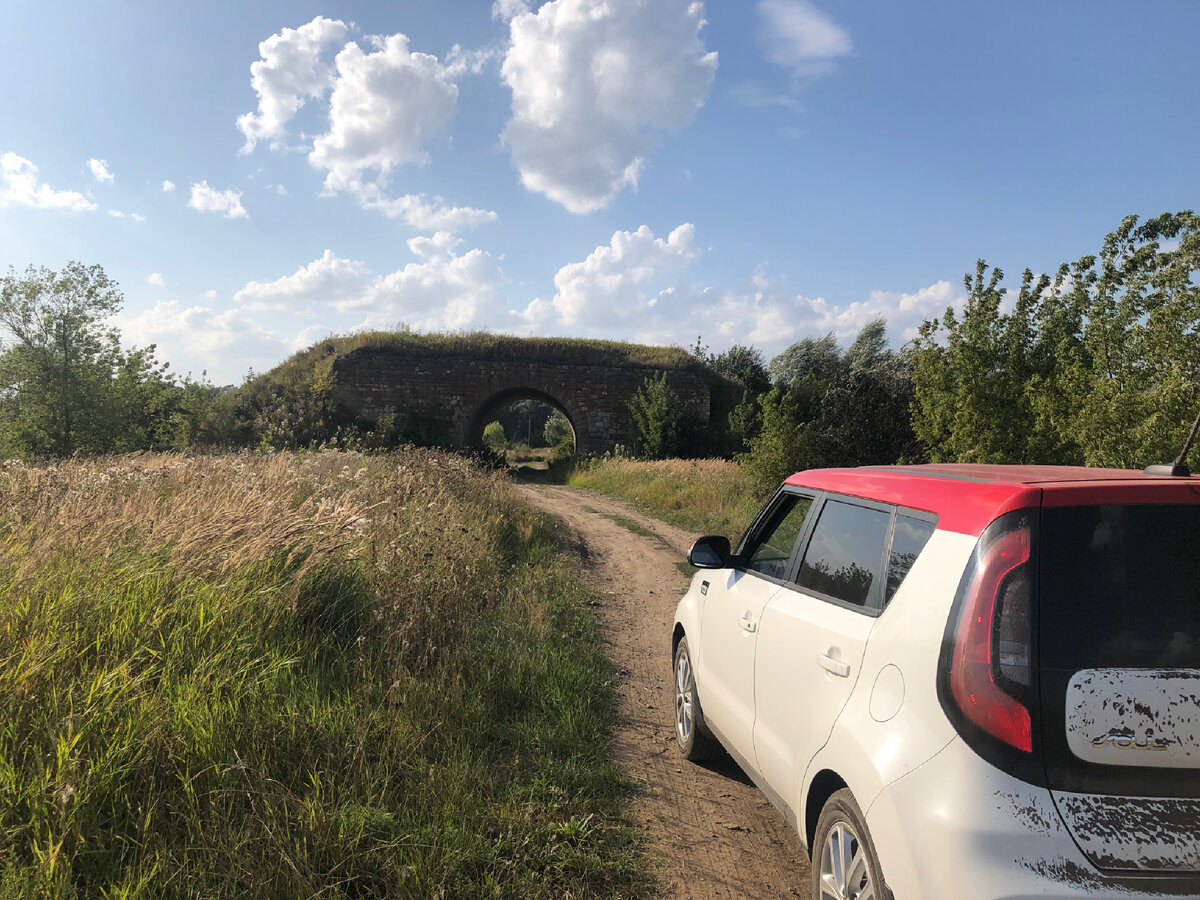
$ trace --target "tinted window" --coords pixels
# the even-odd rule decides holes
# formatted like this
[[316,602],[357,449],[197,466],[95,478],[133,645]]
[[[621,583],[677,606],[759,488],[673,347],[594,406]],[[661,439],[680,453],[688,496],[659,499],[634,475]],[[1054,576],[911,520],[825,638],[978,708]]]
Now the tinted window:
[[1062,669],[1115,667],[1136,668],[1200,668],[1200,505],[1120,505],[1045,509],[1042,514],[1039,607],[1042,659],[1048,665]]
[[790,556],[812,502],[811,498],[788,494],[782,497],[765,521],[750,539],[744,552],[748,556],[747,568],[775,578],[785,578]]
[[891,516],[887,512],[829,500],[822,508],[797,579],[799,585],[853,604],[865,605],[881,564]]
[[902,515],[897,515],[889,557],[885,604],[891,600],[934,531],[935,525],[931,522]]

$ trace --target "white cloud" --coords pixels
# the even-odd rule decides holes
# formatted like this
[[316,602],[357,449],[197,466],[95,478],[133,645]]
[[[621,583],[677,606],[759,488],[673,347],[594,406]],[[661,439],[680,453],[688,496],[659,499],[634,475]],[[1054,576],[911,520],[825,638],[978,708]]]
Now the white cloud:
[[175,192],[176,186],[172,181],[168,180],[163,180],[162,183],[161,188],[163,192]]
[[30,161],[11,152],[6,152],[0,158],[0,209],[10,206],[23,206],[38,209],[57,210],[72,213],[97,210],[97,205],[78,192],[55,190],[38,180],[38,167]]
[[332,84],[333,73],[329,65],[321,60],[322,52],[345,39],[348,29],[342,21],[318,16],[298,29],[286,28],[259,43],[260,59],[251,64],[251,85],[258,96],[258,111],[238,117],[237,125],[246,139],[241,152],[247,153],[253,150],[258,140],[269,139],[275,142],[283,136],[286,125],[309,98],[321,98]]
[[92,158],[86,161],[90,171],[96,181],[103,183],[111,183],[116,179],[108,168],[106,160]]
[[534,324],[554,318],[561,325],[603,330],[649,314],[657,299],[647,294],[662,277],[678,270],[701,254],[694,244],[695,231],[693,225],[686,223],[674,229],[665,240],[656,238],[650,229],[643,225],[635,232],[621,231],[615,232],[609,244],[599,246],[583,261],[564,265],[555,276],[556,295],[549,303],[539,299],[530,304],[522,316]]
[[436,197],[429,202],[424,195],[406,195],[392,199],[386,198],[376,184],[357,184],[352,190],[364,209],[379,211],[389,218],[400,219],[417,230],[435,232],[441,231],[454,232],[498,220],[498,215],[493,211],[469,207],[445,206],[442,198]]
[[146,217],[140,214],[136,213],[131,213],[130,217],[134,222],[142,223],[146,221]]
[[424,143],[442,133],[456,108],[458,89],[449,72],[433,55],[411,52],[406,35],[394,34],[378,41],[379,50],[367,54],[354,43],[347,44],[336,56],[337,75],[330,100],[330,131],[316,138],[309,160],[315,167],[326,170],[325,191],[334,192],[363,184],[366,170],[377,171],[376,183],[384,185],[393,166],[426,161]]
[[221,191],[211,188],[205,180],[197,184],[193,183],[191,187],[191,196],[187,206],[202,212],[214,212],[220,214],[229,219],[242,218],[250,218],[241,203],[242,192],[235,189]]
[[251,281],[234,295],[234,300],[250,309],[290,311],[294,312],[310,310],[323,303],[331,303],[361,296],[368,270],[363,262],[341,258],[327,248],[321,258],[301,267],[295,273],[270,282]]
[[216,384],[238,381],[250,366],[261,371],[276,364],[291,350],[291,341],[263,328],[238,308],[218,312],[206,306],[184,307],[176,301],[159,301],[151,308],[135,316],[121,316],[120,328],[124,339],[134,346],[157,345],[159,359],[169,362],[173,371],[198,375],[205,370]]
[[217,299],[218,293],[215,289],[211,289],[206,291],[203,296],[208,299]]
[[519,3],[499,2],[493,15],[510,19],[511,43],[502,67],[502,77],[512,91],[512,116],[503,134],[525,187],[547,196],[573,212],[588,213],[604,206],[624,187],[635,187],[646,157],[661,132],[679,130],[690,121],[708,97],[717,67],[717,53],[707,52],[699,34],[705,23],[703,4],[694,0],[551,0],[535,12],[522,11]]
[[811,77],[827,72],[835,60],[850,53],[854,48],[850,37],[829,15],[818,8],[809,0],[759,0],[756,9],[759,16],[759,35],[767,60],[789,71],[797,78]]
[[146,279],[148,284],[152,286],[161,287],[165,286],[165,280],[162,274],[158,272],[152,272]]
[[529,12],[529,0],[495,0],[492,9],[492,18],[507,23],[518,16]]
[[119,219],[125,219],[127,214],[122,211],[109,209],[111,210],[107,210],[107,214],[111,217]]
[[460,255],[455,252],[461,240],[441,231],[431,237],[417,237],[408,241],[409,248],[421,261],[407,264],[404,268],[373,280],[360,297],[334,304],[343,313],[366,313],[365,325],[371,327],[392,326],[401,321],[419,329],[456,329],[487,323],[493,317],[502,314],[499,290],[504,280],[498,261],[485,251],[474,249]]

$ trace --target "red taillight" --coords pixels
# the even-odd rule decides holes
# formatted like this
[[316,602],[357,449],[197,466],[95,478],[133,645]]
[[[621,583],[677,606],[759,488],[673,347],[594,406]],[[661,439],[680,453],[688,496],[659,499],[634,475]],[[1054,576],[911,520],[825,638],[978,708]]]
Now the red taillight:
[[982,546],[973,577],[968,585],[956,628],[950,671],[950,686],[956,704],[968,718],[989,734],[1022,751],[1032,752],[1031,720],[1028,709],[1001,688],[996,679],[1002,664],[1008,669],[1009,659],[994,658],[999,617],[997,607],[1001,592],[1007,588],[1017,588],[1018,596],[1005,597],[1005,605],[1023,603],[1028,614],[1028,578],[1024,579],[1024,597],[1019,596],[1018,580],[1024,573],[1017,571],[1029,561],[1031,541],[1028,525],[1021,524],[1012,530],[1003,532]]

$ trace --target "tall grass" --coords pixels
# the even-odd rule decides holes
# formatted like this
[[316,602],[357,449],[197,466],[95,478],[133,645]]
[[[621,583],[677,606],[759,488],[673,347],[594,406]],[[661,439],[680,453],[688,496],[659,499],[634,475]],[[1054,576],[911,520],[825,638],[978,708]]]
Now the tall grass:
[[607,458],[581,461],[569,478],[568,483],[632,502],[644,512],[682,528],[698,533],[726,535],[735,541],[746,529],[761,507],[763,498],[755,495],[749,480],[736,463],[718,459],[690,460],[637,461],[623,458]]
[[602,653],[565,541],[552,524],[518,503],[509,486],[451,456],[410,450],[381,456],[329,453],[198,458],[150,455],[40,466],[4,463],[0,479],[0,897],[538,897],[639,895],[648,890],[634,833],[620,812],[624,784],[609,757],[608,733],[614,718],[613,674]]

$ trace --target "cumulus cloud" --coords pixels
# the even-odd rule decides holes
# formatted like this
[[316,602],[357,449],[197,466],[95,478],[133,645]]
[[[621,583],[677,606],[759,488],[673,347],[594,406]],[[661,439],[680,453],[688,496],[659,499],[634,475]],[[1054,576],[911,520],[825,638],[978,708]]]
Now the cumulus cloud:
[[116,179],[108,168],[106,160],[91,158],[87,162],[90,171],[97,182],[106,183],[111,183]]
[[420,260],[389,274],[375,278],[358,298],[334,304],[339,311],[346,313],[367,314],[364,324],[371,327],[392,326],[399,320],[419,329],[456,329],[485,322],[500,312],[501,299],[499,291],[504,279],[498,261],[485,251],[474,249],[460,255],[456,249],[462,241],[445,231],[429,237],[417,237],[408,241],[409,250]]
[[152,286],[159,287],[165,286],[165,280],[162,274],[158,272],[153,272],[146,279],[148,284]]
[[598,246],[584,261],[563,265],[553,279],[557,292],[551,301],[535,300],[524,310],[523,317],[531,323],[554,321],[565,326],[598,329],[620,327],[623,322],[648,315],[655,304],[656,296],[647,293],[661,278],[678,270],[701,253],[694,245],[695,230],[693,225],[687,222],[674,229],[665,240],[657,238],[645,224],[635,232],[621,231],[614,233],[609,244]]
[[38,167],[29,160],[7,151],[0,158],[0,210],[9,206],[19,206],[75,213],[97,210],[98,206],[79,192],[55,190],[38,179]]
[[822,74],[828,71],[835,60],[850,53],[854,47],[851,38],[829,15],[818,8],[809,0],[759,0],[756,8],[759,19],[759,35],[766,58],[772,63],[791,72],[798,79]]
[[246,138],[242,153],[252,152],[258,140],[269,139],[274,142],[282,138],[286,125],[308,99],[322,98],[333,82],[332,68],[320,58],[326,49],[343,41],[349,29],[342,21],[319,16],[297,29],[285,28],[259,44],[260,59],[251,64],[251,85],[258,96],[258,110],[238,117],[237,126]]
[[413,228],[424,231],[436,232],[440,231],[453,232],[498,220],[498,215],[493,211],[469,207],[447,206],[441,196],[429,200],[423,195],[406,195],[396,198],[388,198],[376,184],[357,184],[352,190],[364,209],[379,211],[389,218],[401,220]]
[[242,192],[236,189],[220,190],[211,188],[205,180],[199,183],[193,183],[191,187],[191,196],[187,206],[202,212],[213,212],[221,215],[228,219],[249,218],[249,215],[241,203]]
[[262,370],[277,364],[286,354],[293,352],[290,340],[265,329],[239,309],[218,311],[206,306],[184,306],[176,300],[158,301],[152,308],[134,316],[122,315],[120,323],[123,338],[136,346],[157,345],[159,358],[170,362],[173,370],[198,376],[204,370],[216,384],[236,382],[251,368]]
[[136,221],[134,222],[142,223],[146,221],[146,217],[140,214],[136,213],[131,213],[130,216],[131,220]]
[[111,210],[107,210],[107,214],[113,218],[122,219],[126,218],[126,214],[122,211],[110,209]]
[[330,101],[330,131],[316,139],[309,160],[314,166],[326,170],[325,189],[330,192],[347,189],[363,183],[366,170],[375,170],[380,183],[385,183],[392,168],[405,163],[422,163],[427,159],[422,144],[443,132],[457,105],[458,87],[435,56],[410,51],[407,35],[395,34],[383,39],[377,51],[366,53],[355,43],[347,44],[336,56],[337,75]]
[[699,34],[705,24],[703,4],[694,0],[606,0],[552,0],[533,12],[510,0],[499,0],[493,14],[510,20],[511,41],[502,68],[502,77],[512,92],[512,116],[503,133],[525,188],[546,195],[572,212],[585,213],[604,207],[622,188],[635,187],[646,157],[661,132],[679,130],[690,121],[708,97],[717,67],[717,53],[707,51]]
[[[343,22],[319,17],[298,29],[284,29],[260,44],[261,59],[252,64],[252,85],[259,97],[259,111],[239,117],[238,126],[247,137],[242,152],[251,152],[259,139],[271,138],[272,147],[281,146],[289,120],[310,99],[328,100],[328,131],[312,140],[308,154],[309,164],[325,172],[323,191],[326,195],[349,191],[364,208],[376,210],[423,230],[457,230],[497,219],[495,212],[468,207],[447,206],[442,199],[410,194],[391,199],[386,192],[394,168],[405,165],[421,165],[427,161],[427,144],[444,133],[458,103],[457,78],[478,73],[499,54],[493,50],[467,50],[455,44],[441,63],[436,56],[412,51],[407,35],[367,36],[363,43],[344,42],[350,29]],[[333,60],[327,58],[340,46]]]
[[176,186],[172,181],[168,180],[163,180],[161,186],[161,190],[164,192],[175,192]]
[[311,310],[322,303],[331,303],[360,296],[368,273],[367,267],[360,261],[344,259],[327,249],[322,257],[300,268],[294,273],[269,282],[251,281],[234,295],[235,301],[251,309],[300,312]]

